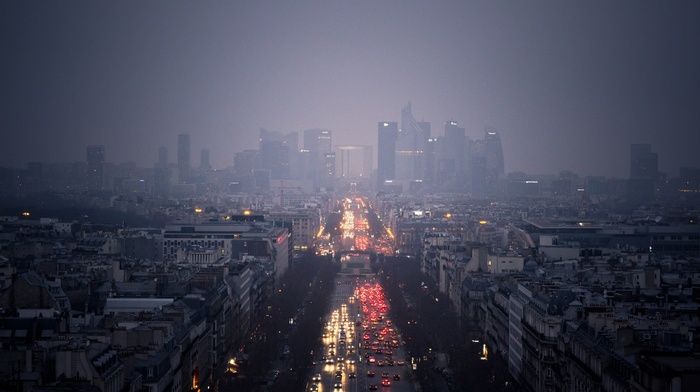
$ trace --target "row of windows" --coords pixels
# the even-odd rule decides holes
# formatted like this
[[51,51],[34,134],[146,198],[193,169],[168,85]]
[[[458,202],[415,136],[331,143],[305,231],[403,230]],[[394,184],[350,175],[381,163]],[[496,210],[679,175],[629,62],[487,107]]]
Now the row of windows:
[[180,246],[183,244],[193,244],[202,246],[207,247],[224,247],[224,241],[210,241],[212,240],[204,241],[190,241],[170,240],[166,240],[163,244],[167,247]]
[[663,253],[664,252],[670,252],[674,251],[683,252],[696,252],[700,250],[700,247],[696,244],[694,245],[688,245],[684,246],[680,245],[654,245],[653,249],[657,252]]
[[171,238],[190,239],[227,239],[234,238],[241,233],[215,234],[217,235],[211,234],[178,234],[166,233],[164,236],[165,239]]
[[656,235],[651,238],[655,241],[662,241],[666,240],[677,241],[687,240],[688,241],[700,241],[700,235],[688,235],[690,236],[674,235],[666,236],[660,235]]
[[[501,264],[505,264],[507,262],[509,264],[513,264],[513,260],[504,260],[500,261]],[[489,260],[487,261],[487,265],[491,266],[493,261]]]

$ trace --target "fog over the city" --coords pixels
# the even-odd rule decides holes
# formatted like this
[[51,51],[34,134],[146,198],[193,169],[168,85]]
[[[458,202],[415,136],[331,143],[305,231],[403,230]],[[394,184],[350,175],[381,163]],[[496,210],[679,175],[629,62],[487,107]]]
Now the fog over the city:
[[134,161],[141,166],[153,166],[160,146],[167,146],[174,161],[178,133],[191,133],[193,151],[208,147],[215,169],[232,165],[235,151],[258,148],[259,128],[286,133],[318,128],[333,130],[333,144],[376,144],[378,121],[400,121],[400,110],[410,101],[415,119],[432,122],[432,134],[443,135],[443,122],[455,119],[473,140],[482,136],[485,124],[500,130],[507,172],[552,173],[570,169],[582,175],[629,176],[629,144],[650,143],[659,156],[659,169],[675,176],[682,166],[699,167],[700,81],[700,3],[647,1],[401,1],[239,1],[1,2],[0,7],[0,131],[0,166],[22,167],[29,161],[57,162],[84,161],[86,145],[105,144],[107,162]]

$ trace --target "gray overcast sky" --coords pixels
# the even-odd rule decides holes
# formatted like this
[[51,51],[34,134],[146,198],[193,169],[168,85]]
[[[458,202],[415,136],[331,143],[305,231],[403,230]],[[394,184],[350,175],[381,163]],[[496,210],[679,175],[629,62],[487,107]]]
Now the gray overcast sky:
[[27,161],[84,161],[87,144],[106,144],[108,161],[117,163],[132,160],[143,166],[153,166],[159,145],[168,146],[171,161],[176,159],[176,134],[192,133],[193,163],[198,164],[199,148],[210,148],[213,167],[231,166],[234,152],[256,147],[260,128],[288,132],[316,128],[332,129],[335,144],[376,144],[377,121],[399,121],[401,108],[411,101],[415,119],[432,122],[433,135],[443,135],[443,122],[452,118],[465,127],[470,138],[480,138],[487,123],[501,131],[507,172],[552,173],[570,169],[581,175],[629,176],[629,143],[650,143],[659,156],[660,169],[675,177],[680,166],[700,167],[700,5],[699,1],[403,1],[136,1],[102,2],[6,1],[0,3],[0,58],[0,166],[24,167]]

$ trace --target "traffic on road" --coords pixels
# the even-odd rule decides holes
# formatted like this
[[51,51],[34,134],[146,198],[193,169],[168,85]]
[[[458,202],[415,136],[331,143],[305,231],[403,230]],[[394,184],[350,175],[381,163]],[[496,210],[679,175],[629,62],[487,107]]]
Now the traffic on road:
[[343,211],[339,244],[333,251],[349,252],[337,260],[344,266],[338,275],[329,313],[324,322],[321,345],[314,354],[314,365],[307,382],[307,391],[352,391],[375,390],[403,392],[414,391],[411,364],[403,344],[399,329],[390,318],[390,308],[382,288],[369,267],[369,253],[375,252],[376,243],[386,244],[387,238],[375,238],[370,234],[367,217],[368,212],[366,200],[358,197],[342,199]]

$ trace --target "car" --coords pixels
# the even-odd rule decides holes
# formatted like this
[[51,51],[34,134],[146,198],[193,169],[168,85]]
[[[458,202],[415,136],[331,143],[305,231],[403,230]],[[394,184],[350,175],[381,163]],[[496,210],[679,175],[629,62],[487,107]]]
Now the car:
[[382,382],[382,386],[387,387],[391,385],[391,383],[389,379],[383,379]]
[[373,377],[375,376],[375,372],[370,370],[371,371],[367,371],[367,377]]
[[400,380],[400,374],[396,373],[398,374],[394,374],[393,379],[397,381]]
[[376,362],[377,366],[381,367],[384,366],[384,361],[380,360],[379,360]]
[[340,379],[342,378],[342,372],[340,371],[336,371],[335,376],[335,378]]
[[321,381],[321,374],[317,374],[319,373],[315,374],[312,378],[312,381],[316,382],[317,381]]
[[339,382],[335,382],[333,387],[335,388],[333,389],[342,389],[342,383]]
[[406,363],[402,360],[398,360],[396,363],[396,365],[401,366],[402,366]]
[[369,386],[369,390],[377,390],[378,388],[376,384],[370,384]]
[[356,378],[356,373],[354,372],[350,372],[348,375],[349,378],[352,379]]

